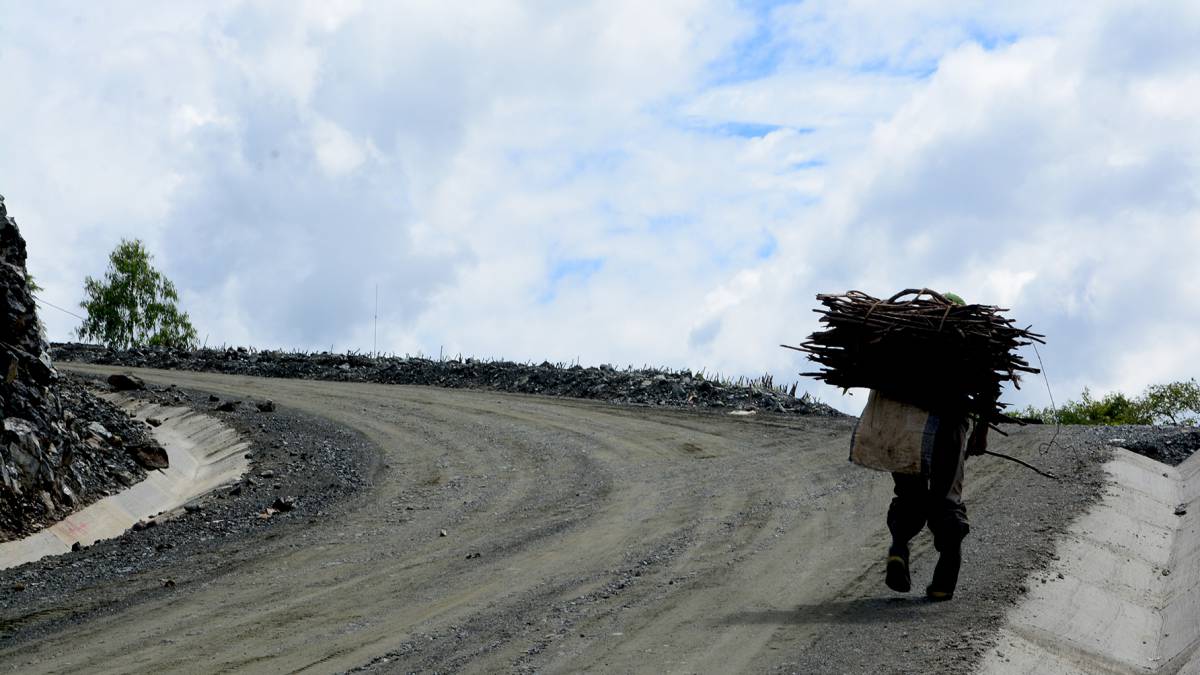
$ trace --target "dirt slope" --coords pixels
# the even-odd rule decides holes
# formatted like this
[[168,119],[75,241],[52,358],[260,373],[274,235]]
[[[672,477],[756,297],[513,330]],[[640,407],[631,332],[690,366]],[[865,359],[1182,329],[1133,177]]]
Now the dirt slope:
[[[1099,450],[1082,446],[1039,455],[1037,448],[1052,430],[1023,430],[994,446],[1075,477],[1057,485],[995,459],[972,460],[968,468],[968,498],[974,522],[959,599],[944,606],[892,595],[881,583],[889,477],[850,466],[845,459],[852,420],[691,413],[538,397],[416,387],[282,380],[144,370],[145,380],[250,400],[270,398],[282,407],[325,418],[363,432],[383,456],[371,489],[337,515],[237,555],[246,561],[227,573],[165,589],[131,588],[119,609],[86,616],[65,631],[36,639],[0,641],[0,670],[71,672],[188,671],[325,672],[361,669],[388,672],[873,672],[962,671],[970,668],[1031,568],[1049,555],[1052,535],[1096,495]],[[69,613],[95,595],[119,593],[111,586],[86,590],[41,613]],[[916,585],[923,585],[932,566],[930,543],[923,536],[915,552]],[[29,620],[4,607],[0,621]],[[99,366],[79,366],[87,372],[112,372]]]

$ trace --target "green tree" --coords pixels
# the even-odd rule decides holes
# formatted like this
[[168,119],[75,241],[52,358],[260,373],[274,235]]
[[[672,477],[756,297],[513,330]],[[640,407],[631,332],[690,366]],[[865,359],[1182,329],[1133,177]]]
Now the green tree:
[[[35,295],[39,293],[44,289],[35,282],[34,277],[26,271],[25,274],[25,279],[27,287],[31,295]],[[45,325],[38,314],[36,322],[38,332],[44,339],[45,335]]]
[[89,276],[85,280],[85,300],[79,304],[87,313],[87,317],[76,332],[80,339],[95,339],[113,348],[127,348],[147,345],[186,348],[193,347],[198,336],[187,314],[178,309],[178,294],[174,285],[151,265],[151,257],[141,240],[123,240],[109,256],[109,264],[103,279],[97,280]]
[[1119,392],[1110,393],[1099,399],[1094,399],[1089,390],[1084,388],[1079,402],[1071,401],[1058,409],[1058,420],[1063,424],[1104,425],[1142,425],[1151,424],[1153,420],[1146,410],[1140,399],[1132,399]]
[[1163,424],[1195,426],[1200,419],[1200,385],[1193,379],[1149,386],[1137,398],[1131,398],[1120,392],[1114,392],[1096,400],[1085,387],[1079,401],[1069,401],[1056,408],[1037,408],[1030,406],[1020,413],[1021,417],[1051,424],[1055,423],[1089,425],[1138,425]]
[[1152,385],[1148,387],[1140,400],[1149,415],[1157,421],[1161,421],[1174,425],[1195,425],[1200,417],[1200,384],[1193,378],[1187,381],[1179,381],[1166,384]]

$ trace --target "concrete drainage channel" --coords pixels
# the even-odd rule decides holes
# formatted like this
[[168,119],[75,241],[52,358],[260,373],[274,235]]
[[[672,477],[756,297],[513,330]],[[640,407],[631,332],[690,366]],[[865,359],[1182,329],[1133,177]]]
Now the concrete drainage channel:
[[68,552],[76,541],[85,546],[100,540],[118,536],[141,520],[175,509],[221,485],[237,480],[247,471],[249,463],[244,455],[248,444],[233,430],[214,418],[183,407],[166,407],[113,395],[108,399],[141,421],[153,416],[163,422],[150,433],[168,452],[169,468],[150,472],[146,479],[121,492],[96,502],[48,528],[23,539],[0,544],[0,569],[13,567],[48,556]]
[[1031,579],[1028,597],[1012,611],[994,649],[983,659],[983,673],[1200,673],[1200,503],[1200,452],[1174,468],[1119,448],[1105,468],[1113,479],[1105,498],[1077,522],[1059,544],[1055,563],[1045,572]]

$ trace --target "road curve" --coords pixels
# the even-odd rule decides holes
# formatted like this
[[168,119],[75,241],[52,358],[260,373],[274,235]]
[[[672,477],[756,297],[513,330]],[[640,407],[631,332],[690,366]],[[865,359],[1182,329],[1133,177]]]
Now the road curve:
[[[359,669],[404,672],[760,672],[806,664],[843,664],[847,655],[819,653],[870,622],[889,604],[880,579],[890,481],[886,475],[855,468],[845,461],[852,420],[777,416],[740,417],[715,413],[624,407],[583,401],[435,388],[255,378],[135,369],[143,379],[245,400],[263,399],[358,430],[378,448],[381,466],[370,491],[337,519],[318,520],[286,546],[272,546],[233,571],[131,604],[35,642],[0,648],[0,662],[27,672],[333,672]],[[968,486],[975,500],[1000,500],[998,487],[1015,469],[991,460],[970,467]],[[867,633],[855,645],[888,653],[873,663],[905,670],[901,645],[885,645]],[[894,619],[918,629],[936,610],[913,600]],[[1041,436],[1029,431],[1000,444],[1004,451],[1027,455]],[[102,375],[115,369],[71,364],[71,370]],[[929,563],[928,543],[921,539],[914,564]],[[958,603],[964,621],[971,621],[972,606]]]

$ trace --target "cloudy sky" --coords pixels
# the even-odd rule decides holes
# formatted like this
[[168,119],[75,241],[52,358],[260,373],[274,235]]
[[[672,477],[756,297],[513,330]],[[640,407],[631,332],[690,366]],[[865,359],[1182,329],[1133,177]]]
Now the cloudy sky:
[[[141,237],[179,289],[202,339],[212,344],[371,350],[375,288],[379,289],[379,347],[394,352],[681,367],[791,381],[806,364],[777,344],[798,342],[815,328],[813,294],[853,288],[884,296],[911,285],[953,290],[971,301],[1010,306],[1012,317],[1049,335],[1042,355],[1058,398],[1195,376],[1200,359],[1200,39],[1200,5],[1194,2],[1027,2],[603,0],[598,1],[62,3],[0,0],[0,191],[30,244],[30,266],[48,302],[77,311],[84,275],[99,276],[120,237]],[[42,309],[52,339],[68,339],[78,320],[52,309]],[[827,402],[855,411],[861,400],[801,382]],[[1016,403],[1047,403],[1039,381],[1007,397]]]

